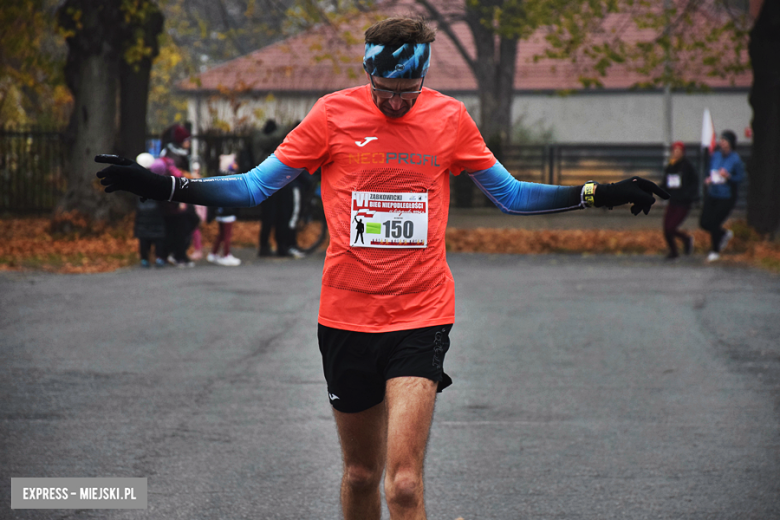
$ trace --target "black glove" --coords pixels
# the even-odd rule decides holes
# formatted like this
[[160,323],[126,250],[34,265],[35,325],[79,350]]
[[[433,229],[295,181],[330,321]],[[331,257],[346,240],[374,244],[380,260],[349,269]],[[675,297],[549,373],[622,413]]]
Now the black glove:
[[664,199],[669,199],[670,195],[654,183],[648,180],[638,177],[634,177],[616,183],[604,184],[599,184],[596,188],[594,196],[594,206],[599,207],[605,206],[610,209],[616,206],[631,203],[631,211],[636,217],[642,210],[647,215],[655,202],[654,193]]
[[112,165],[98,172],[97,177],[101,179],[100,183],[106,187],[105,192],[109,193],[119,190],[128,191],[140,196],[142,200],[151,199],[161,201],[170,199],[172,188],[171,177],[158,175],[143,167],[131,160],[114,155],[103,155],[95,156],[95,162]]

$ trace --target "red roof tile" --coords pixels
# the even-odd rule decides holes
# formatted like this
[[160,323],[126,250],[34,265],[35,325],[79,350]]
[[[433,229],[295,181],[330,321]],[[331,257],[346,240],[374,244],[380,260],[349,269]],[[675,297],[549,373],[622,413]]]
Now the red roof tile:
[[[349,45],[332,27],[324,25],[217,66],[197,76],[200,86],[195,82],[187,80],[179,83],[179,88],[185,91],[240,91],[300,93],[324,93],[366,83],[361,64],[364,45],[362,36],[365,30],[377,18],[377,12],[354,18],[347,29],[355,42]],[[547,45],[541,28],[530,39],[519,42],[515,79],[515,89],[525,91],[577,90],[583,88],[579,78],[587,63],[581,58],[577,64],[567,60],[540,59],[534,62],[534,56],[542,54]],[[470,69],[452,42],[443,31],[439,31],[433,48],[431,65],[425,86],[444,92],[463,92],[476,91],[477,83]],[[613,65],[601,80],[605,89],[627,89],[640,82],[645,82],[649,79],[623,65]],[[753,76],[748,72],[740,74],[732,80],[716,77],[706,77],[702,71],[686,66],[686,79],[706,83],[710,88],[729,87],[749,87]],[[626,25],[623,38],[628,41],[651,40],[655,32],[637,29],[630,21],[630,15],[622,14],[605,19],[605,27]],[[378,11],[381,16],[423,13],[423,8],[411,0],[388,0],[381,2]],[[471,33],[464,21],[452,25],[453,31],[471,55],[475,53]],[[451,1],[437,0],[438,5],[450,8],[462,5]]]

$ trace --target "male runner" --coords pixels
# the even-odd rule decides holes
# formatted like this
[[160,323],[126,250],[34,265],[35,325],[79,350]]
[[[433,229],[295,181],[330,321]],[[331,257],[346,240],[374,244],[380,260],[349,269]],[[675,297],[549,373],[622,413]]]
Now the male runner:
[[[420,19],[392,18],[377,23],[366,31],[364,65],[370,84],[325,95],[269,158],[245,175],[192,180],[159,177],[130,161],[112,156],[98,156],[97,161],[113,164],[98,173],[107,191],[126,190],[147,198],[226,206],[254,206],[304,171],[322,170],[322,195],[331,238],[323,269],[318,335],[330,402],[333,408],[344,459],[341,499],[345,519],[372,520],[380,519],[380,481],[385,470],[384,488],[391,519],[426,519],[423,500],[423,462],[437,392],[452,383],[442,369],[454,316],[454,282],[446,260],[444,238],[448,215],[449,175],[466,171],[488,197],[507,213],[526,215],[632,203],[632,213],[648,212],[655,201],[653,193],[668,199],[668,195],[651,182],[637,177],[614,184],[561,187],[516,181],[492,155],[462,103],[422,86],[428,68],[435,32]],[[359,216],[364,223],[365,243],[356,243],[352,222]]]

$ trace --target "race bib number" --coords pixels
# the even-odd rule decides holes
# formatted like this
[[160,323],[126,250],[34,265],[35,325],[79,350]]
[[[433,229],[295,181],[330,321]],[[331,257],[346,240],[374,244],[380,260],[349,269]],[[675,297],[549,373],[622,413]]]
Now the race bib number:
[[352,201],[350,243],[352,247],[397,248],[426,248],[428,231],[428,193],[421,193],[352,192]]
[[678,174],[670,174],[667,178],[667,186],[670,188],[680,188],[681,184],[681,176]]
[[710,179],[712,184],[722,184],[726,182],[725,176],[721,175],[721,174],[719,170],[712,169],[710,173]]

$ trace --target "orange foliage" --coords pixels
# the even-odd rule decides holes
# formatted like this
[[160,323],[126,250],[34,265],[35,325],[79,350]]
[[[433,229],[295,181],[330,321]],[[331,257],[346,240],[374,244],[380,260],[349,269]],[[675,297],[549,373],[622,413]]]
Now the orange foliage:
[[[89,225],[89,235],[74,232],[67,234],[53,234],[50,218],[20,218],[2,219],[0,227],[0,270],[38,270],[63,273],[90,273],[111,271],[139,263],[138,242],[133,236],[133,220],[132,215],[113,227],[100,224]],[[609,230],[537,230],[515,229],[447,229],[447,251],[513,254],[545,254],[549,253],[590,254],[631,254],[660,255],[666,253],[666,246],[660,230],[619,231]],[[780,272],[780,244],[763,241],[741,221],[729,224],[735,235],[724,257],[725,261],[749,264]],[[260,222],[236,222],[233,231],[233,244],[237,247],[257,247]],[[201,225],[204,249],[212,245],[218,230],[217,222]],[[704,231],[695,231],[696,253],[705,254],[709,243],[709,237]]]
[[96,229],[85,236],[75,233],[64,235],[51,234],[51,220],[42,218],[30,218],[28,219],[4,219],[0,228],[0,270],[11,270],[34,269],[64,273],[88,273],[109,271],[135,263],[137,259],[137,242],[132,236],[132,219],[126,219],[119,226],[113,227],[104,226],[100,231]]
[[[515,254],[582,253],[599,254],[647,254],[651,255],[664,254],[667,250],[661,231],[641,230],[624,231],[608,230],[539,230],[517,229],[478,229],[448,229],[447,234],[447,250],[455,252],[473,252]],[[709,235],[701,230],[694,233],[697,252],[704,253],[709,243]]]

